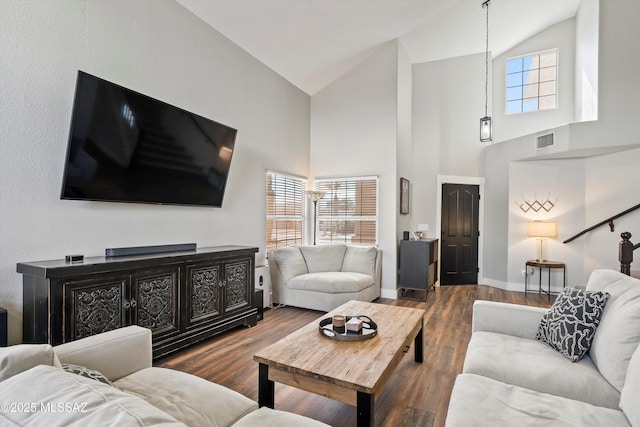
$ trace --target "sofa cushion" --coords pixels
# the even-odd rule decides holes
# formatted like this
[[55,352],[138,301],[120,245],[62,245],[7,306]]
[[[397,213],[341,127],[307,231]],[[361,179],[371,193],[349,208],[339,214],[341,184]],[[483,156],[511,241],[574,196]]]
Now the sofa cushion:
[[375,247],[365,247],[347,246],[342,266],[342,271],[347,272],[355,272],[375,276],[376,268],[376,258],[379,250]]
[[300,246],[299,248],[305,260],[307,267],[309,273],[326,272],[332,272],[341,271],[346,250],[346,245],[342,244],[333,244],[331,245],[305,246]]
[[308,272],[307,266],[304,258],[298,247],[285,247],[269,253],[269,258],[274,260],[276,262],[281,274],[283,283],[287,283],[292,278],[302,274],[307,274]]
[[536,340],[489,332],[478,331],[473,333],[467,349],[463,372],[486,376],[496,380],[542,392],[579,400],[598,406],[617,408],[620,396],[618,391],[602,377],[588,356],[574,363],[544,343]]
[[565,288],[557,298],[548,312],[542,317],[536,338],[548,344],[573,362],[578,361],[588,352],[592,342],[608,299],[610,294],[598,291],[586,291],[575,289]]
[[375,280],[372,276],[360,273],[346,272],[338,272],[311,273],[298,276],[290,280],[287,285],[290,289],[304,290],[328,293],[348,293],[359,292],[375,284]]
[[258,408],[257,403],[235,391],[187,373],[164,368],[151,367],[141,370],[117,381],[116,385],[121,389],[140,397],[166,412],[178,420],[190,426],[200,426],[223,427],[232,425],[244,416]]
[[640,280],[625,275],[620,272],[596,270],[590,277],[587,289],[597,287],[603,283],[607,283],[603,290],[610,294],[609,298],[593,341],[590,351],[590,356],[600,372],[616,389],[621,390],[624,384],[628,365],[632,355],[640,342]]
[[67,372],[57,367],[41,365],[16,375],[0,383],[0,394],[3,402],[11,403],[36,404],[27,410],[5,411],[0,411],[0,425],[65,426],[100,426],[104,425],[123,426],[184,426],[168,414],[142,399],[100,382]]
[[637,404],[640,402],[640,346],[638,346],[629,363],[624,386],[621,393],[620,407],[625,413],[631,424],[635,427],[640,427],[640,405]]
[[39,365],[60,366],[60,364],[56,357],[52,346],[47,344],[19,344],[0,349],[0,381],[7,379],[14,375]]
[[[134,325],[112,330],[55,346],[54,350],[61,362],[83,366],[92,369],[97,369],[111,381],[115,381],[139,370],[152,366],[152,333],[150,329]],[[137,351],[130,351],[133,347]]]
[[477,375],[461,374],[456,379],[450,401],[445,427],[460,427],[533,426],[537,427],[546,426],[560,427],[567,426],[595,427],[610,426],[629,427],[630,425],[623,412],[615,409],[605,408],[512,385]]
[[603,291],[608,286],[613,283],[624,280],[630,277],[616,271],[608,269],[596,269],[592,271],[586,286],[586,290],[593,291]]
[[324,427],[328,427],[328,425],[304,416],[282,411],[272,409],[265,407],[263,407],[249,414],[233,425],[235,427]]

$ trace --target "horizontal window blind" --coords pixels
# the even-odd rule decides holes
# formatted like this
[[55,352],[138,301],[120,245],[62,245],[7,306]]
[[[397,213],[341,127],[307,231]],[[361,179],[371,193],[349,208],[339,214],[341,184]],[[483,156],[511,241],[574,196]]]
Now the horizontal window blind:
[[294,245],[300,245],[304,243],[304,232],[306,225],[306,202],[305,191],[308,181],[305,179],[270,171],[266,175],[266,252],[279,248]]
[[364,245],[377,245],[378,202],[378,177],[353,177],[351,178],[327,179],[319,179],[315,181],[316,189],[325,192],[325,196],[318,201],[316,222],[318,243],[344,243]]

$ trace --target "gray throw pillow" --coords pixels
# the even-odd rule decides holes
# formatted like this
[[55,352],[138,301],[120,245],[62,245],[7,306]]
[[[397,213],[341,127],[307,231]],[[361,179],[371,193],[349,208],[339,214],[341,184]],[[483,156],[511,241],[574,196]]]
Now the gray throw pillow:
[[99,371],[90,369],[86,367],[77,365],[69,364],[61,364],[64,371],[75,374],[107,384],[117,388],[108,378]]
[[548,312],[543,316],[537,334],[535,338],[548,344],[573,362],[580,360],[589,350],[609,296],[606,292],[596,292],[565,288],[557,298]]

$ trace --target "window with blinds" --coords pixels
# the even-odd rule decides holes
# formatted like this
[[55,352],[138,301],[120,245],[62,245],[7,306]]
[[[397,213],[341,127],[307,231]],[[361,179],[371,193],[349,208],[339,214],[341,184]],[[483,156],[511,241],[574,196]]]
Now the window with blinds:
[[377,205],[378,193],[378,177],[352,177],[350,178],[328,179],[319,179],[315,181],[316,190],[325,191],[325,196],[318,201],[316,221],[317,239],[317,244],[330,243],[345,243],[359,245],[377,245],[377,237],[378,209]]
[[300,245],[304,243],[304,239],[306,223],[306,204],[305,191],[308,180],[301,178],[270,171],[266,172],[266,252],[279,248],[294,245]]

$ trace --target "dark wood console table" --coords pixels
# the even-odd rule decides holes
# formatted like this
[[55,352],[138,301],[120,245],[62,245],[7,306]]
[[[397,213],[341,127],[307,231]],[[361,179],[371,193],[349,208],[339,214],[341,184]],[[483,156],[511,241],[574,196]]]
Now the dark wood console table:
[[[566,285],[566,265],[562,262],[543,260],[527,260],[525,267],[525,295],[528,291],[528,271],[529,267],[538,267],[539,271],[539,280],[538,293],[543,293],[547,294],[549,299],[551,294],[551,269],[563,269],[563,290]],[[548,286],[546,292],[542,287],[542,269],[544,268],[548,269]]]
[[91,257],[77,263],[59,260],[17,263],[17,272],[23,274],[23,342],[28,343],[47,343],[55,345],[133,324],[149,328],[153,331],[153,357],[157,358],[239,325],[255,326],[257,322],[257,309],[253,306],[256,247],[222,246],[180,252],[114,257]]

